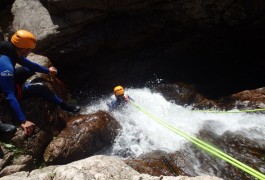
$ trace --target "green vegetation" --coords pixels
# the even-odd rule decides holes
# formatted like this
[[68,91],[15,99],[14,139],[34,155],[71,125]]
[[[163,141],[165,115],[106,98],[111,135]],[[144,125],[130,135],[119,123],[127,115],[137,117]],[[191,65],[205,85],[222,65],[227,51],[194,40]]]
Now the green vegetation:
[[40,164],[39,169],[41,169],[46,167],[48,166],[44,163],[46,162],[44,162]]
[[8,149],[9,151],[14,153],[14,157],[18,157],[20,155],[25,153],[25,151],[24,150],[13,145],[12,144],[2,143],[4,146],[4,147]]
[[49,174],[52,179],[56,176],[56,171],[55,173],[53,168],[53,171]]

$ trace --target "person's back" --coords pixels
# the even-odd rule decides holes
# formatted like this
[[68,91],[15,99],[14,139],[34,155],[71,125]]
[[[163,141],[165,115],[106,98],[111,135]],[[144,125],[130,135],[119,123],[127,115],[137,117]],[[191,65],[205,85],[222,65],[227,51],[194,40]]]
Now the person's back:
[[116,86],[114,89],[113,93],[114,93],[116,99],[112,101],[110,102],[112,103],[107,104],[109,108],[109,111],[111,111],[121,108],[131,100],[133,100],[129,95],[125,95],[125,91],[123,87],[121,86]]

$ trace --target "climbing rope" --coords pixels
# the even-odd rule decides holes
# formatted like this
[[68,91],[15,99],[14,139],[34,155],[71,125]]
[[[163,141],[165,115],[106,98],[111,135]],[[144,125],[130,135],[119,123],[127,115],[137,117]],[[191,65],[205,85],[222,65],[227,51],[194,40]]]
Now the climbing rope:
[[142,112],[148,116],[153,119],[158,123],[171,130],[177,134],[181,136],[210,153],[237,167],[247,173],[257,178],[258,179],[265,180],[265,175],[252,168],[237,160],[223,152],[201,140],[188,134],[181,130],[175,127],[163,120],[145,110],[141,107],[131,100],[130,101],[131,103]]
[[258,109],[253,109],[243,110],[229,111],[224,111],[210,110],[192,110],[198,112],[202,112],[217,113],[239,113],[250,112],[254,112],[265,111],[265,108],[262,108]]

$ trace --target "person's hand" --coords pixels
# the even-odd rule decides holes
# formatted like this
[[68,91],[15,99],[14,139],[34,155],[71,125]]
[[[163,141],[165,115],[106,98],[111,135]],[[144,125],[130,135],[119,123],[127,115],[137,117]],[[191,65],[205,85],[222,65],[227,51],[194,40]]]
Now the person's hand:
[[34,129],[35,125],[35,124],[30,121],[27,120],[21,124],[21,126],[24,131],[26,135],[30,136],[32,133]]
[[55,76],[57,73],[57,69],[56,68],[52,66],[52,67],[49,68],[49,72],[51,76]]
[[124,99],[127,101],[129,101],[129,96],[128,95],[124,95]]

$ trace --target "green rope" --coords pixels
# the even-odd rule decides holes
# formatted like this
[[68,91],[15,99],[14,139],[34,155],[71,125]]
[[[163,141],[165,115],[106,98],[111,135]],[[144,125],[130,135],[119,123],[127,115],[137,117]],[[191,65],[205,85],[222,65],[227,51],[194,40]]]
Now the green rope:
[[176,133],[177,134],[181,136],[195,144],[203,149],[224,160],[237,167],[242,170],[259,179],[264,180],[265,180],[265,175],[246,165],[230,156],[221,151],[214,147],[190,135],[179,129],[160,119],[154,115],[148,112],[134,102],[132,101],[130,101],[132,104],[145,114],[152,118],[153,119],[160,124]]
[[261,109],[256,109],[244,110],[230,111],[221,111],[207,110],[192,110],[198,112],[202,112],[217,113],[237,113],[252,112],[265,111],[265,108],[259,108]]

